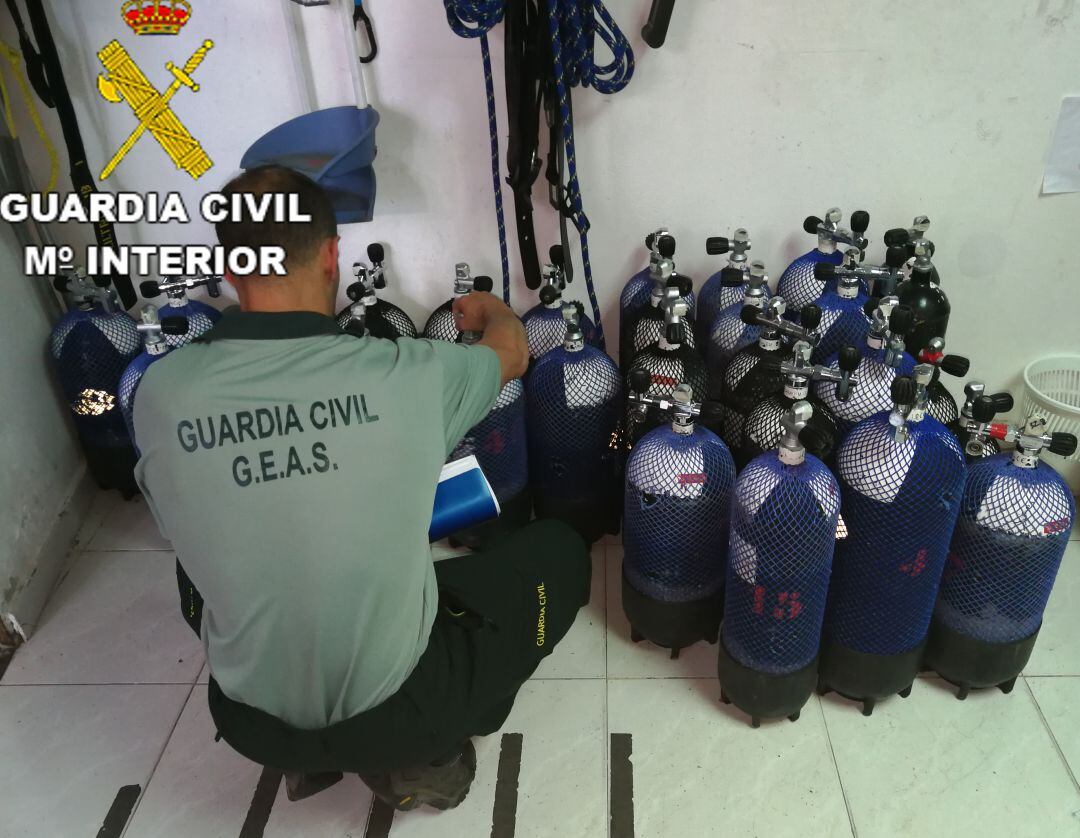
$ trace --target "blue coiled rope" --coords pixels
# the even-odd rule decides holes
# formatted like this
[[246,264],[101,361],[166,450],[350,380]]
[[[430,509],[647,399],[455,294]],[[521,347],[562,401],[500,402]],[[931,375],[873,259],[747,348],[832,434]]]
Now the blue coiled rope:
[[[587,239],[590,223],[584,209],[577,169],[574,135],[571,117],[570,92],[574,86],[591,87],[604,94],[612,94],[621,90],[629,83],[634,71],[634,56],[630,45],[601,0],[547,0],[555,79],[569,175],[564,197],[565,208],[579,233],[587,291],[593,311],[600,347],[604,345],[599,304],[595,292]],[[508,0],[444,0],[449,26],[460,37],[480,38],[487,96],[491,143],[492,173],[503,270],[504,298],[509,303],[510,283],[500,173],[498,135],[494,93],[487,33],[503,19]],[[596,37],[600,38],[612,53],[611,63],[597,65],[594,50]]]

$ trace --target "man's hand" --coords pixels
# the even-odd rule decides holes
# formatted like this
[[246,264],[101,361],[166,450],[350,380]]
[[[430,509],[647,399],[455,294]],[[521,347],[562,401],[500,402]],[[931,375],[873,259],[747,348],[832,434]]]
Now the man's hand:
[[524,328],[520,320],[506,304],[490,293],[475,291],[454,300],[453,311],[456,325],[459,330],[481,332],[483,336],[479,343],[494,350],[500,359],[503,384],[524,374],[528,366],[529,354]]

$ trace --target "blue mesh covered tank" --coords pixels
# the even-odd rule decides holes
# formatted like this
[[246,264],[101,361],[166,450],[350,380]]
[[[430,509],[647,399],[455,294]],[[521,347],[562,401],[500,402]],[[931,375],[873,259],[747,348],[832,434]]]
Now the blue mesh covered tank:
[[813,408],[799,401],[785,418],[785,434],[778,451],[766,453],[752,461],[740,474],[733,493],[729,555],[719,659],[721,698],[747,712],[756,728],[762,718],[787,717],[794,721],[816,685],[818,655],[840,506],[840,493],[836,479],[820,461],[807,453],[798,438]]
[[783,390],[784,380],[778,365],[789,353],[790,349],[784,342],[784,335],[813,344],[817,339],[816,328],[821,315],[815,304],[808,305],[802,317],[803,325],[799,326],[784,320],[785,302],[782,297],[773,297],[764,312],[748,307],[742,311],[743,322],[760,324],[761,329],[757,343],[740,351],[728,365],[724,373],[720,396],[720,419],[721,435],[734,452],[741,447],[745,419],[760,402]]
[[[1024,427],[984,423],[978,412],[970,430],[975,435],[992,435],[1003,441],[1016,441],[1016,452],[993,455],[971,464],[927,643],[925,664],[958,687],[958,698],[965,698],[969,689],[996,686],[1008,693],[1030,657],[1075,519],[1075,502],[1067,484],[1054,469],[1039,459],[1044,448],[1067,457],[1076,450],[1076,438],[1068,434],[1045,435],[1045,420],[1036,415]],[[994,413],[992,402],[984,395],[990,417]]]
[[[563,314],[563,292],[566,288],[565,259],[561,245],[554,245],[550,251],[551,263],[545,266],[543,273],[543,284],[539,290],[540,303],[525,313],[521,318],[525,328],[530,357],[533,362],[555,348],[563,346],[566,332],[566,321]],[[597,332],[591,319],[578,307],[578,327],[586,344],[597,346]]]
[[841,264],[844,256],[837,250],[837,244],[850,244],[864,251],[868,242],[863,236],[869,224],[869,215],[861,210],[852,214],[851,222],[853,230],[849,231],[838,227],[843,215],[839,209],[834,208],[829,210],[824,220],[811,215],[804,222],[804,231],[818,237],[817,247],[793,261],[779,278],[776,293],[788,302],[787,318],[798,322],[802,307],[815,301],[826,291],[827,283],[817,278],[815,268],[818,263]]
[[625,374],[629,369],[636,351],[652,343],[643,336],[650,334],[656,339],[655,323],[653,332],[641,332],[639,337],[638,321],[663,299],[665,288],[669,285],[680,289],[689,308],[689,315],[693,314],[696,304],[692,280],[676,271],[672,257],[675,251],[675,239],[664,231],[657,231],[645,240],[651,251],[649,268],[637,274],[626,284],[620,297],[620,333],[619,356],[620,370]]
[[633,640],[647,639],[672,651],[672,656],[700,639],[715,642],[720,622],[728,540],[728,519],[735,468],[727,448],[714,433],[693,423],[694,415],[700,413],[700,405],[693,404],[689,386],[680,385],[670,398],[634,397],[639,403],[673,415],[673,423],[650,431],[635,446],[626,465],[624,512],[622,605],[631,625]]
[[115,489],[128,498],[139,492],[134,480],[135,453],[118,401],[120,377],[142,347],[134,319],[120,309],[113,291],[95,286],[80,269],[73,275],[59,279],[56,284],[58,290],[69,292],[74,306],[55,326],[50,336],[50,351],[63,394],[68,404],[91,474],[101,489]]
[[615,363],[600,349],[587,345],[579,322],[581,305],[566,303],[562,310],[564,345],[551,350],[537,360],[527,380],[526,390],[530,480],[536,518],[558,518],[576,529],[587,542],[593,542],[606,532],[617,532],[619,515],[618,454],[612,443],[621,415],[621,377]]
[[743,300],[748,282],[750,265],[746,254],[751,248],[751,242],[747,231],[741,227],[730,237],[708,237],[706,244],[707,255],[729,255],[728,262],[726,266],[709,277],[699,289],[695,317],[696,326],[695,345],[706,348],[714,319],[721,311]]
[[[636,391],[641,381],[647,384],[646,394],[656,398],[671,397],[679,383],[690,387],[693,401],[702,401],[705,397],[708,382],[706,366],[699,354],[684,342],[692,331],[684,320],[688,307],[676,288],[668,288],[662,309],[665,313],[665,325],[656,341],[636,355],[627,375],[627,392]],[[632,445],[646,432],[665,423],[667,419],[663,412],[651,404],[643,414],[631,405],[627,413],[627,442]]]
[[[780,363],[778,371],[784,378],[783,390],[765,398],[752,409],[744,421],[740,446],[734,453],[736,465],[739,469],[761,454],[776,449],[783,434],[783,418],[797,401],[806,401],[814,408],[801,438],[808,452],[831,466],[834,452],[840,441],[839,431],[835,418],[822,401],[809,393],[810,381],[826,379],[833,382],[837,388],[837,397],[842,401],[850,397],[851,390],[859,381],[854,373],[861,356],[852,346],[844,347],[840,356],[840,371],[809,364],[811,349],[806,341],[797,341],[792,348],[790,360]],[[764,362],[775,364],[779,359],[771,357]]]
[[963,492],[966,469],[963,454],[953,434],[939,422],[926,414],[926,389],[934,370],[927,364],[916,368],[916,381],[902,376],[892,383],[893,412],[879,413],[857,424],[845,438],[836,456],[836,471],[840,484],[845,537],[837,541],[828,601],[819,674],[819,693],[833,690],[863,704],[863,714],[870,715],[877,701],[895,693],[906,698],[921,667],[925,642]]
[[[143,338],[144,348],[127,367],[121,377],[118,392],[119,403],[129,435],[138,454],[133,415],[135,397],[142,378],[150,366],[165,356],[171,350],[168,341],[169,336],[182,337],[190,327],[189,321],[184,317],[170,314],[167,318],[162,319],[158,309],[149,304],[141,310],[141,322],[137,327]],[[169,311],[173,306],[162,306],[161,311]]]
[[[860,385],[847,401],[841,402],[827,380],[815,384],[815,395],[823,401],[835,416],[842,436],[860,421],[877,413],[890,410],[892,406],[891,391],[892,382],[898,376],[911,376],[916,362],[903,348],[903,337],[911,322],[911,310],[895,304],[895,298],[888,298],[875,308],[876,300],[872,297],[867,307],[874,310],[872,326],[859,350],[863,356],[856,370]],[[839,354],[828,358],[824,365],[839,370]]]
[[221,312],[208,304],[188,298],[188,292],[204,286],[212,298],[220,298],[221,277],[207,275],[186,277],[163,277],[161,282],[144,282],[139,285],[142,295],[150,300],[164,294],[166,299],[159,312],[160,319],[184,318],[189,326],[184,334],[165,334],[164,338],[169,348],[177,348],[188,344],[205,334],[221,319]]
[[368,247],[368,255],[371,260],[370,266],[358,261],[353,266],[354,282],[348,286],[346,293],[352,303],[337,314],[337,321],[342,330],[360,336],[369,335],[377,338],[393,340],[417,337],[417,329],[410,317],[400,308],[379,298],[377,292],[385,289],[387,285],[384,262],[385,250],[381,244],[375,242]]
[[722,394],[724,373],[732,358],[744,349],[756,343],[760,335],[760,325],[743,319],[742,310],[749,305],[763,311],[770,298],[764,264],[755,260],[750,267],[747,281],[741,298],[716,314],[710,325],[708,343],[705,349],[709,378],[709,399],[719,400]]

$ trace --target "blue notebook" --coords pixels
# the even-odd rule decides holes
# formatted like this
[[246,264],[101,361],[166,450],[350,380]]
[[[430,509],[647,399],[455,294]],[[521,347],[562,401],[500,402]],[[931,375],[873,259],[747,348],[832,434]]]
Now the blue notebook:
[[500,513],[499,503],[475,456],[471,455],[444,465],[436,491],[432,519],[429,531],[429,541],[437,541],[451,534],[498,517]]

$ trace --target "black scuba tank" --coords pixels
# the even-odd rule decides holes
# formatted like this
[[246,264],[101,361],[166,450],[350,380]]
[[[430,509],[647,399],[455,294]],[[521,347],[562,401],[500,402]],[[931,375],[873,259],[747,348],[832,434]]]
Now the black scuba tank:
[[337,319],[339,325],[345,331],[358,336],[369,335],[373,337],[394,340],[404,337],[414,339],[417,335],[416,327],[409,316],[400,308],[379,298],[376,292],[386,288],[384,261],[386,252],[380,243],[372,243],[367,251],[371,266],[356,261],[353,266],[355,282],[348,286],[346,292],[352,304],[339,313]]

